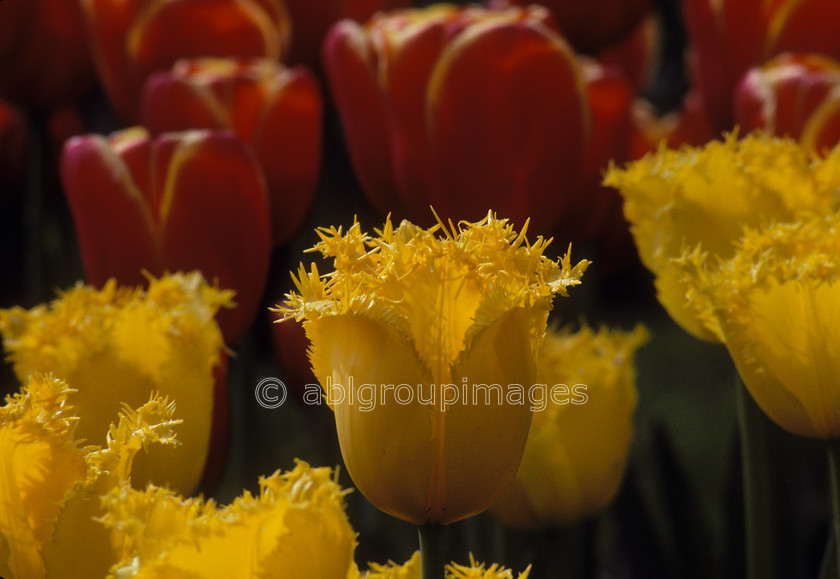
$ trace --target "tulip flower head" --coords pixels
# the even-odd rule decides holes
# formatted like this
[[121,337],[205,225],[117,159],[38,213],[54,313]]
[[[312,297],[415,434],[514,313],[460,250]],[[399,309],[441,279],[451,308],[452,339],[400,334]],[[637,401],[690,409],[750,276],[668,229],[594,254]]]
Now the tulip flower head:
[[760,408],[780,426],[797,435],[825,439],[840,438],[840,353],[837,349],[840,336],[836,321],[840,307],[840,218],[833,214],[747,230],[732,257],[719,263],[698,249],[685,255],[680,263],[684,269],[692,303],[711,331],[716,332],[728,349],[745,385]]
[[566,206],[588,142],[588,107],[574,53],[553,26],[547,11],[539,6],[499,10],[439,4],[427,8],[379,13],[363,25],[346,19],[331,27],[323,44],[325,70],[345,132],[354,169],[364,192],[375,209],[423,224],[430,221],[427,207],[432,204],[443,218],[478,220],[491,208],[519,223],[530,217],[532,227],[541,233],[554,225]]
[[611,166],[604,184],[618,188],[624,199],[624,211],[643,263],[656,276],[655,283],[659,300],[674,320],[695,336],[714,342],[717,338],[698,318],[694,309],[688,306],[680,268],[674,261],[687,249],[702,245],[704,250],[721,258],[731,257],[743,227],[753,226],[773,220],[788,221],[802,211],[831,212],[838,204],[836,193],[840,184],[840,173],[836,170],[840,149],[835,149],[827,159],[820,159],[793,141],[752,135],[740,140],[732,133],[723,142],[713,141],[702,147],[681,149],[677,151],[660,148],[656,153],[629,164],[623,171]]
[[596,514],[607,506],[620,487],[634,430],[632,419],[637,400],[633,354],[647,339],[647,333],[641,326],[630,332],[583,329],[576,333],[554,330],[548,332],[540,350],[537,366],[537,383],[547,387],[543,407],[535,409],[527,444],[516,478],[492,510],[505,524],[522,529],[556,528],[576,523]]
[[[476,562],[472,554],[470,554],[470,565],[461,565],[454,562],[447,565],[445,571],[445,579],[514,579],[513,572],[497,564],[493,564],[488,567],[483,563]],[[358,575],[358,579],[421,579],[421,559],[420,552],[416,551],[409,560],[403,564],[399,564],[392,561],[385,565],[370,563],[370,570],[363,574]],[[527,579],[530,573],[530,565],[526,570],[516,575],[517,579]]]
[[105,514],[98,497],[130,479],[134,461],[140,450],[155,444],[171,447],[176,444],[173,428],[179,421],[173,420],[174,404],[160,397],[152,398],[136,410],[123,406],[117,424],[105,429],[108,441],[102,446],[82,446],[87,442],[79,436],[77,427],[83,421],[69,401],[75,391],[66,383],[50,375],[32,374],[19,393],[6,399],[6,405],[0,408],[0,453],[5,463],[0,475],[0,546],[0,576],[11,578],[41,579],[48,576],[75,577],[102,577],[122,557],[123,532],[107,529],[96,520]]
[[152,486],[140,491],[125,484],[113,488],[103,499],[103,508],[108,512],[101,520],[107,527],[126,533],[125,557],[112,571],[119,577],[193,577],[247,579],[254,577],[298,577],[310,579],[331,579],[348,577],[356,544],[355,535],[345,512],[344,497],[347,491],[340,488],[329,468],[313,468],[300,460],[292,471],[261,478],[259,495],[255,496],[247,491],[228,506],[219,507],[213,501],[199,498],[185,499],[166,489]]
[[[313,249],[334,260],[335,270],[322,276],[314,264],[309,272],[302,265],[296,281],[297,288],[277,310],[285,317],[302,320],[311,345],[310,360],[335,415],[340,445],[348,471],[360,491],[379,509],[416,524],[452,522],[475,514],[489,507],[515,474],[527,435],[531,412],[527,401],[512,402],[506,397],[516,384],[527,389],[533,382],[537,352],[554,294],[567,295],[566,288],[577,284],[589,263],[585,260],[572,267],[569,254],[555,263],[543,255],[548,242],[540,237],[532,245],[506,221],[490,214],[483,221],[423,229],[404,220],[397,228],[388,220],[374,238],[362,232],[357,222],[346,233],[336,228],[318,230],[321,240]],[[503,395],[494,397],[483,386],[496,384]]]
[[147,280],[144,271],[160,277],[166,272],[198,270],[207,279],[236,292],[236,307],[218,313],[226,343],[231,343],[251,326],[258,309],[268,273],[271,244],[270,211],[264,177],[250,148],[230,132],[193,130],[152,137],[140,126],[103,136],[85,135],[72,138],[65,145],[61,162],[61,177],[75,225],[87,281],[98,288],[114,277],[122,285],[143,285]]
[[108,426],[123,406],[137,407],[147,401],[151,393],[158,392],[179,402],[177,417],[186,421],[178,436],[185,449],[178,455],[157,448],[138,458],[134,475],[135,483],[142,485],[151,480],[168,484],[187,493],[192,492],[199,482],[207,455],[214,404],[214,368],[219,362],[224,344],[214,316],[218,308],[230,304],[230,293],[208,286],[198,273],[152,279],[148,290],[121,288],[112,280],[100,291],[80,285],[68,291],[52,302],[28,310],[18,307],[0,311],[0,332],[15,373],[23,384],[33,372],[51,372],[74,386],[69,399],[79,417],[75,435],[93,444],[104,444]]
[[145,84],[141,104],[140,123],[153,135],[192,129],[232,130],[237,136],[252,147],[266,180],[271,208],[272,231],[275,245],[281,245],[298,232],[313,199],[320,169],[322,104],[320,90],[314,76],[304,67],[287,68],[272,59],[203,58],[178,61],[171,69],[151,75]]

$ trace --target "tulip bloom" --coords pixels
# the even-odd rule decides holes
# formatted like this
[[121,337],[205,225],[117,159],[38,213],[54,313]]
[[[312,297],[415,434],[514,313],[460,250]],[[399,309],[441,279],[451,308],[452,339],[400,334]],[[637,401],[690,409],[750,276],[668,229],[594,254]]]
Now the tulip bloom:
[[[302,267],[295,282],[300,293],[291,293],[279,311],[287,318],[304,319],[313,370],[327,394],[327,400],[334,411],[342,455],[353,482],[374,505],[392,515],[417,524],[454,522],[489,508],[516,473],[530,423],[531,409],[524,400],[512,401],[508,396],[516,384],[526,388],[533,383],[537,351],[554,294],[566,295],[566,287],[578,284],[589,262],[584,260],[572,268],[569,255],[555,263],[543,255],[547,242],[541,238],[531,245],[506,222],[489,215],[479,223],[463,223],[450,231],[441,225],[425,230],[405,221],[395,229],[388,220],[377,237],[368,237],[356,222],[345,234],[336,228],[318,230],[322,240],[314,249],[334,259],[335,271],[321,277],[314,265],[310,273]],[[482,386],[497,384],[505,396],[495,396]]]
[[437,5],[422,9],[377,14],[363,26],[347,19],[332,27],[324,43],[324,61],[328,80],[342,121],[353,166],[365,194],[376,210],[427,223],[429,204],[445,219],[480,219],[490,208],[520,223],[530,216],[532,227],[541,232],[553,226],[566,207],[588,140],[588,113],[585,94],[574,54],[551,24],[547,10],[537,7],[490,10],[474,6]]
[[[544,0],[539,3],[550,10],[564,36],[576,50],[592,54],[625,40],[634,30],[651,12],[654,0],[592,0],[584,2],[577,0]],[[504,0],[516,5],[525,6],[530,4],[530,0]]]
[[[350,579],[421,579],[421,559],[420,552],[416,551],[409,560],[402,564],[390,562],[386,565],[381,565],[374,563],[370,563],[370,570],[364,574],[353,575]],[[445,567],[445,579],[513,579],[513,574],[511,570],[505,568],[498,564],[494,564],[486,568],[484,563],[476,562],[470,553],[470,566],[465,566],[452,562]],[[517,579],[527,579],[531,569],[530,564],[527,569],[517,575]]]
[[140,95],[145,80],[153,71],[168,70],[178,59],[198,57],[265,57],[277,60],[283,57],[290,37],[290,21],[281,0],[81,0],[89,27],[98,73],[113,107],[122,118],[131,121],[137,118]]
[[712,123],[719,130],[730,130],[733,121],[732,100],[738,82],[750,68],[786,51],[813,52],[840,59],[840,38],[836,32],[836,24],[840,16],[840,3],[830,0],[684,0],[683,9],[689,41],[690,71],[692,83],[701,93]]
[[753,136],[739,140],[732,134],[724,142],[714,141],[701,148],[684,148],[678,151],[661,148],[657,153],[631,163],[623,170],[612,167],[607,174],[604,184],[618,188],[625,201],[624,209],[643,264],[654,274],[659,301],[675,321],[692,334],[706,340],[717,340],[688,305],[686,295],[690,288],[684,283],[681,269],[675,261],[685,250],[701,245],[704,250],[722,259],[731,257],[744,227],[755,227],[764,222],[791,220],[799,211],[830,212],[836,207],[835,192],[840,185],[836,164],[840,158],[840,149],[836,149],[827,159],[817,159],[793,141]]
[[646,341],[646,332],[640,327],[632,332],[593,331],[586,328],[575,334],[551,330],[543,341],[537,364],[537,384],[547,386],[542,408],[535,409],[527,444],[516,478],[492,510],[506,525],[526,529],[551,528],[574,524],[603,510],[615,495],[621,484],[633,431],[632,417],[637,402],[633,357],[636,349]]
[[786,53],[769,61],[760,67],[754,67],[744,76],[736,91],[734,109],[735,121],[744,132],[759,130],[771,134],[793,138],[814,151],[820,152],[836,144],[840,139],[840,62],[817,54]]
[[102,500],[106,515],[102,520],[107,527],[126,533],[126,543],[123,559],[114,572],[120,577],[153,577],[192,576],[248,579],[254,577],[296,577],[316,579],[346,578],[353,567],[355,535],[345,512],[344,494],[329,468],[313,468],[299,460],[294,470],[261,478],[258,497],[246,492],[227,507],[218,507],[210,500],[181,498],[168,489],[151,486],[144,490],[136,490],[124,484],[111,490]]
[[756,230],[747,230],[735,255],[718,265],[698,249],[685,257],[683,264],[692,288],[692,302],[711,330],[716,331],[728,349],[746,387],[760,408],[778,425],[796,435],[825,439],[837,439],[840,435],[840,358],[837,352],[840,334],[836,321],[840,305],[840,285],[837,281],[840,262],[840,219],[835,212],[828,217],[816,216],[789,223],[782,223]]
[[88,417],[77,414],[71,402],[75,392],[64,382],[52,376],[33,374],[27,380],[20,393],[7,398],[6,405],[0,408],[0,452],[4,466],[0,473],[0,546],[0,575],[9,578],[42,579],[46,577],[104,577],[122,555],[124,537],[121,531],[105,529],[96,519],[106,514],[98,497],[130,478],[137,453],[152,444],[170,447],[176,444],[172,428],[178,421],[173,420],[174,404],[161,398],[153,398],[136,410],[125,407],[119,415],[119,422],[98,432],[97,438],[108,441],[102,446],[92,446],[78,434],[77,427],[87,423]]
[[49,108],[68,103],[93,88],[95,77],[93,60],[88,47],[83,15],[78,2],[63,0],[24,0],[4,3],[0,9],[0,97],[25,107]]
[[51,303],[27,310],[17,307],[0,311],[0,330],[3,336],[3,346],[21,383],[33,372],[51,372],[72,385],[75,391],[69,398],[80,419],[75,432],[90,443],[104,445],[109,423],[124,405],[136,407],[149,400],[150,393],[157,392],[179,402],[176,416],[185,423],[179,434],[184,450],[179,454],[154,450],[139,457],[135,469],[135,481],[143,485],[148,479],[167,484],[186,493],[192,492],[199,482],[208,452],[214,403],[214,368],[219,362],[224,343],[213,317],[219,307],[229,304],[230,294],[208,286],[197,273],[151,280],[148,290],[121,288],[111,279],[100,292],[88,286],[76,286]]
[[289,69],[270,59],[199,59],[178,61],[172,70],[151,75],[145,86],[141,104],[140,123],[153,135],[191,129],[231,130],[253,148],[267,182],[271,208],[274,243],[278,245],[287,241],[298,231],[312,202],[320,171],[322,101],[317,82],[307,69],[300,67]]
[[264,178],[250,149],[232,134],[207,131],[169,133],[153,139],[140,127],[114,133],[108,137],[89,135],[72,138],[66,143],[61,163],[61,176],[75,224],[87,281],[99,287],[112,277],[124,285],[143,285],[146,281],[144,270],[158,276],[167,271],[200,270],[206,279],[215,281],[223,288],[235,290],[237,309],[221,312],[219,320],[228,344],[249,329],[257,312],[268,272],[271,243],[268,202]]

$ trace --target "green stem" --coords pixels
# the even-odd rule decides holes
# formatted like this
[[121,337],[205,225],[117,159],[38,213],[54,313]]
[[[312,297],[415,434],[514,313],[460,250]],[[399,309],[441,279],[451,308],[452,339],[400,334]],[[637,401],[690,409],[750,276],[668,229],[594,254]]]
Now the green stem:
[[421,557],[421,575],[422,579],[444,579],[446,562],[445,558],[446,542],[446,526],[438,524],[426,524],[418,526]]
[[[829,441],[827,446],[829,459],[830,473],[830,483],[832,499],[835,549],[835,560],[838,559],[836,554],[840,552],[840,442],[836,441]],[[838,564],[837,572],[837,576],[840,577],[840,564]]]
[[772,562],[773,544],[772,511],[766,438],[766,425],[765,418],[738,375],[736,385],[741,444],[741,453],[746,541],[746,570],[748,579],[767,579],[777,576]]

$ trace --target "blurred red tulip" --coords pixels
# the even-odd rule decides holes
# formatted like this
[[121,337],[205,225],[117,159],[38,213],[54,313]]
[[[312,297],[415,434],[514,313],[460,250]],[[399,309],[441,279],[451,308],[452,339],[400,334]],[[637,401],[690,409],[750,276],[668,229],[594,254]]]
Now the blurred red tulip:
[[276,59],[283,57],[290,37],[290,22],[282,0],[81,0],[89,26],[99,76],[117,113],[126,120],[133,121],[137,118],[140,95],[146,77],[154,71],[168,70],[178,59],[200,57],[266,57]]
[[650,15],[639,23],[633,31],[620,42],[606,47],[598,53],[597,58],[600,63],[605,66],[617,66],[621,69],[629,84],[636,94],[641,94],[649,85],[653,75],[661,45],[660,33],[658,20],[654,15]]
[[80,6],[77,2],[64,0],[18,0],[4,3],[0,8],[0,96],[25,107],[49,108],[72,101],[94,86],[95,77],[93,61],[87,43],[87,38]]
[[270,245],[269,209],[265,183],[257,162],[249,148],[231,133],[207,131],[172,132],[152,139],[144,129],[137,127],[115,133],[108,137],[89,135],[74,137],[65,144],[61,164],[61,176],[75,224],[88,282],[99,287],[111,276],[126,285],[145,285],[144,270],[158,276],[165,272],[200,270],[206,278],[222,287],[235,290],[236,308],[224,310],[217,317],[228,345],[245,332],[254,320],[264,288],[269,265]]
[[[624,41],[651,11],[654,0],[542,0],[538,3],[550,10],[564,36],[577,51],[595,55],[607,47]],[[509,2],[514,5],[526,6],[535,3],[531,0],[496,0],[494,4],[499,5]]]
[[379,13],[363,26],[347,19],[332,27],[324,43],[324,66],[343,125],[355,172],[367,197],[378,211],[427,225],[431,204],[442,218],[479,220],[491,209],[519,224],[530,216],[532,231],[539,233],[551,228],[569,202],[567,194],[576,177],[588,140],[588,114],[585,95],[574,53],[551,26],[547,10],[536,6],[501,10],[437,5],[424,9]]
[[412,4],[411,0],[320,0],[316,3],[311,0],[284,0],[292,22],[293,34],[287,62],[305,64],[314,70],[321,70],[321,45],[326,32],[333,23],[343,19],[351,19],[361,23],[370,18],[375,12],[408,7]]
[[732,100],[736,86],[747,70],[787,51],[818,52],[840,60],[840,36],[837,32],[837,24],[840,20],[840,2],[833,0],[683,0],[683,9],[690,45],[690,71],[693,86],[702,94],[711,122],[718,131],[731,129],[733,124]]
[[690,91],[684,96],[680,109],[662,116],[658,115],[650,103],[642,99],[637,99],[633,104],[631,111],[632,128],[630,140],[629,159],[635,160],[655,151],[662,145],[675,149],[685,145],[698,147],[721,137],[721,133],[713,127],[705,108],[702,96],[696,91]]
[[816,151],[821,151],[836,144],[840,138],[840,62],[817,54],[785,53],[769,61],[762,66],[752,68],[744,77],[736,90],[734,107],[735,121],[743,133],[758,130],[778,136],[786,136],[797,140]]
[[152,135],[194,128],[230,129],[252,147],[262,167],[268,187],[272,217],[272,228],[275,245],[285,243],[300,229],[313,199],[320,171],[322,124],[322,106],[320,89],[311,73],[304,67],[287,68],[270,59],[200,59],[178,61],[171,71],[152,74],[145,86],[141,103],[140,122]]

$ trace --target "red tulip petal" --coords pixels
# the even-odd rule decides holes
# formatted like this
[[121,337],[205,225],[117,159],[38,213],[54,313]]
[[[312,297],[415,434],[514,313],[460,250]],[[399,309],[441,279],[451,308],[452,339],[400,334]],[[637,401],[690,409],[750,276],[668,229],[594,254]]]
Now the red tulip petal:
[[[102,136],[89,135],[70,138],[65,145],[61,161],[61,177],[76,228],[87,280],[95,286],[102,286],[108,278],[115,277],[120,283],[130,285],[145,285],[146,280],[140,272],[144,269],[156,274],[160,271],[160,260],[155,238],[154,220],[144,195],[132,177],[130,169]],[[148,143],[137,148],[138,156],[149,155]]]
[[349,151],[357,177],[370,202],[382,213],[402,210],[397,205],[397,189],[391,161],[389,106],[376,77],[376,57],[362,28],[353,21],[345,20],[334,25],[328,33],[323,46],[324,64],[333,96],[341,118]]
[[[202,131],[171,133],[160,137],[158,150],[164,153],[170,143],[174,148],[166,173],[167,177],[162,208],[164,266],[168,271],[200,269],[206,278],[217,283],[220,287],[235,289],[237,308],[219,312],[218,319],[227,343],[231,343],[251,325],[261,300],[268,270],[271,238],[268,201],[264,179],[251,150],[232,134]],[[158,167],[162,169],[167,163],[159,162]]]
[[140,122],[155,137],[165,132],[195,129],[228,129],[220,115],[221,111],[213,105],[209,91],[186,79],[180,78],[168,71],[152,75],[145,83],[141,99],[140,112]]
[[574,55],[560,37],[541,25],[505,24],[485,26],[477,25],[462,33],[444,52],[429,88],[429,129],[432,151],[439,174],[432,201],[442,218],[479,220],[490,208],[520,224],[530,216],[537,233],[551,226],[565,206],[565,193],[576,177],[587,143],[587,109]]
[[266,177],[270,199],[274,244],[279,245],[289,240],[301,227],[314,197],[321,164],[322,118],[322,104],[320,90],[313,76],[306,69],[294,69],[273,83],[260,111],[262,116],[254,122],[252,145]]

